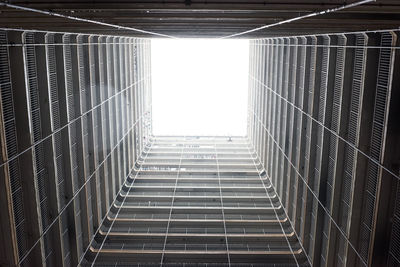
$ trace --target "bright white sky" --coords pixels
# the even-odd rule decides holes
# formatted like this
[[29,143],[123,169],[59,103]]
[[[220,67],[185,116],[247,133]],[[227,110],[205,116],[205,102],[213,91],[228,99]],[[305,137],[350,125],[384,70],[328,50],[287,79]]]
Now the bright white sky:
[[153,39],[151,43],[152,47],[152,87],[153,135],[219,135],[246,136],[247,111],[249,44],[247,40],[227,40],[183,39],[179,40],[161,39]]

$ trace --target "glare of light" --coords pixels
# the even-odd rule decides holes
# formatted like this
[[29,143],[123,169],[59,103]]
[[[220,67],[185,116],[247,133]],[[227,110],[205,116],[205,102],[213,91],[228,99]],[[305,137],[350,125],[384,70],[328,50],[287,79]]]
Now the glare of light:
[[230,40],[188,39],[172,40],[164,39],[153,39],[151,51],[152,63],[152,124],[154,135],[175,135],[198,136],[202,135],[217,136],[246,136],[247,113],[249,44],[248,40]]

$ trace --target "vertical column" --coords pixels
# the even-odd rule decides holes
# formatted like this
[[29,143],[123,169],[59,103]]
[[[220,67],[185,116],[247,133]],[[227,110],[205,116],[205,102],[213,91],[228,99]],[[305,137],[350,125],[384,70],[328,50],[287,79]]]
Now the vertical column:
[[263,63],[265,67],[263,75],[264,79],[263,80],[263,95],[264,101],[263,112],[263,116],[262,123],[264,124],[263,133],[264,133],[263,138],[263,149],[261,152],[263,156],[262,162],[263,166],[266,166],[266,164],[268,156],[267,152],[268,150],[268,144],[269,136],[267,131],[268,127],[267,125],[268,121],[268,110],[269,92],[270,92],[268,87],[269,73],[269,67],[270,67],[269,63],[270,53],[269,54],[270,49],[269,40],[267,39],[265,40],[264,41],[264,48],[265,52],[264,54]]
[[283,38],[283,50],[282,73],[282,83],[280,97],[280,130],[279,134],[280,142],[280,146],[282,150],[279,154],[278,176],[280,177],[280,198],[285,210],[287,209],[286,203],[287,195],[287,176],[285,171],[285,167],[288,163],[286,159],[285,155],[288,155],[287,145],[286,138],[287,134],[287,130],[286,125],[288,120],[287,116],[288,96],[289,85],[290,63],[290,55],[289,38]]
[[[76,194],[78,189],[82,186],[83,168],[82,163],[82,149],[80,131],[81,133],[81,123],[79,119],[77,119],[80,115],[80,98],[78,62],[76,40],[76,35],[65,34],[63,37],[63,53],[64,69],[66,96],[68,127],[68,140],[69,146],[66,150],[69,152],[70,158],[70,166],[66,166],[71,174],[71,178],[66,180],[68,184],[67,189],[68,194],[72,196]],[[72,232],[75,233],[74,240],[71,251],[72,264],[77,264],[83,251],[82,243],[83,235],[82,231],[85,220],[81,211],[81,200],[80,196],[75,197],[68,211],[68,218],[75,218],[68,223],[72,226]]]
[[298,204],[298,209],[299,215],[298,219],[299,225],[298,233],[301,238],[301,242],[304,242],[307,235],[305,232],[305,221],[307,200],[310,201],[307,195],[308,189],[306,184],[308,180],[304,181],[303,179],[308,179],[308,173],[311,144],[311,133],[312,119],[307,116],[312,116],[313,106],[313,98],[315,78],[316,58],[316,54],[317,50],[315,46],[317,43],[317,39],[314,35],[306,38],[307,42],[306,52],[305,73],[303,96],[302,101],[303,101],[302,110],[302,124],[301,141],[299,159],[299,169],[298,167],[299,174],[298,178],[301,191],[299,189]]
[[109,136],[109,141],[108,152],[110,155],[108,160],[109,172],[110,179],[109,180],[109,193],[110,191],[109,199],[110,204],[116,195],[118,185],[117,180],[118,175],[117,166],[115,163],[116,159],[115,151],[113,149],[116,144],[116,115],[115,110],[116,100],[115,96],[116,92],[115,85],[114,62],[114,37],[107,37],[106,40],[107,46],[106,44],[107,63],[106,61],[107,69],[107,87],[109,98],[108,104],[108,108]]
[[110,105],[109,96],[108,80],[107,63],[107,42],[106,44],[107,37],[102,36],[98,38],[98,47],[99,69],[99,80],[100,102],[101,103],[100,110],[101,123],[100,124],[101,129],[102,141],[99,145],[99,149],[102,153],[101,161],[103,164],[99,172],[100,177],[101,205],[101,217],[105,216],[110,206],[112,200],[110,197],[110,179],[112,179],[112,175],[109,157],[110,149],[110,141],[109,112],[109,103]]
[[90,117],[91,123],[91,129],[89,139],[92,139],[92,143],[90,152],[93,158],[92,162],[93,166],[90,171],[91,194],[92,198],[91,200],[93,217],[93,232],[100,226],[101,216],[101,208],[100,187],[102,174],[101,173],[102,169],[98,169],[102,161],[103,155],[101,147],[102,143],[101,126],[101,91],[99,79],[99,45],[98,41],[99,37],[91,34],[88,38],[88,43],[89,73],[91,108],[92,108]]
[[260,82],[261,70],[261,64],[262,66],[261,59],[262,59],[261,54],[261,44],[260,46],[261,41],[257,39],[256,44],[256,67],[255,71],[256,75],[255,92],[255,126],[254,124],[255,130],[255,137],[254,141],[255,151],[260,154],[259,140],[260,136],[260,132],[261,126],[259,122],[261,99],[260,94],[262,86]]
[[120,187],[122,183],[122,164],[121,160],[120,144],[119,142],[121,134],[121,121],[118,119],[121,114],[121,91],[122,87],[121,80],[121,69],[120,58],[121,60],[120,49],[121,45],[120,45],[122,37],[115,37],[114,39],[113,52],[113,56],[112,60],[114,67],[114,85],[115,91],[114,104],[115,128],[114,137],[116,148],[114,151],[114,155],[115,175],[116,180],[115,189],[116,193]]
[[268,130],[270,134],[269,143],[269,158],[267,168],[271,181],[276,182],[273,180],[277,177],[272,177],[273,173],[273,161],[274,155],[273,151],[275,146],[273,140],[274,125],[273,116],[275,108],[275,100],[274,93],[276,81],[277,58],[277,53],[276,40],[271,38],[270,44],[271,46],[270,51],[271,55],[270,64],[270,81],[268,86],[270,94],[269,95],[269,118]]
[[92,191],[91,189],[92,185],[90,181],[88,182],[94,167],[93,156],[92,122],[91,113],[92,111],[90,79],[89,56],[89,41],[87,35],[77,35],[77,51],[79,75],[80,102],[81,124],[81,131],[78,133],[82,141],[83,176],[80,177],[80,184],[84,186],[83,193],[80,194],[81,209],[85,220],[83,222],[82,234],[83,248],[86,248],[89,244],[90,239],[93,227],[92,196]]
[[287,184],[284,190],[286,191],[286,201],[285,205],[290,221],[294,219],[292,215],[294,207],[295,198],[294,177],[294,173],[292,165],[295,163],[294,156],[294,151],[293,147],[295,142],[294,141],[295,131],[294,133],[295,121],[295,99],[297,95],[297,72],[299,71],[297,66],[298,62],[297,59],[298,46],[298,42],[297,38],[289,38],[289,56],[288,77],[288,93],[287,98],[288,102],[287,107],[287,111],[288,117],[286,123],[286,138],[287,138],[285,151],[286,151],[288,157],[288,161],[285,160],[286,164],[284,171],[283,179],[287,179]]
[[[308,249],[307,253],[311,258],[313,254],[313,247],[314,237],[311,229],[313,228],[316,221],[315,216],[314,207],[316,199],[313,195],[317,191],[315,177],[315,164],[317,159],[318,135],[318,123],[312,120],[314,119],[318,121],[319,109],[321,105],[319,100],[322,93],[324,99],[325,98],[324,91],[326,91],[326,76],[328,68],[327,62],[329,54],[326,44],[329,46],[330,40],[328,36],[321,36],[317,38],[317,43],[313,44],[316,51],[315,63],[311,65],[308,96],[307,119],[306,145],[304,178],[308,186],[304,190],[303,219],[304,217],[303,226],[303,246]],[[321,118],[323,115],[323,110],[321,113]],[[323,83],[323,87],[321,88],[322,83]]]
[[125,180],[126,172],[125,146],[125,140],[123,137],[125,133],[126,121],[126,105],[125,101],[126,97],[126,75],[125,66],[126,68],[125,62],[126,58],[125,51],[125,42],[126,38],[120,38],[119,50],[120,52],[119,62],[120,76],[120,83],[119,106],[120,104],[119,112],[120,124],[119,131],[119,142],[120,140],[119,148],[120,166],[121,186]]
[[253,92],[254,76],[253,70],[254,62],[254,41],[249,41],[249,75],[250,77],[248,81],[249,90],[248,93],[248,106],[247,127],[247,132],[249,141],[252,142],[253,140],[253,129],[252,125],[254,124],[253,119],[254,121],[253,108]]
[[266,67],[266,74],[265,89],[266,99],[265,104],[266,114],[265,121],[266,133],[266,137],[265,158],[263,163],[269,177],[270,177],[270,173],[268,167],[269,162],[270,158],[271,155],[269,153],[271,145],[270,140],[271,139],[269,133],[270,126],[271,106],[271,94],[270,85],[272,77],[271,76],[272,67],[271,63],[273,54],[272,53],[271,39],[267,39],[266,42],[266,57],[265,61]]

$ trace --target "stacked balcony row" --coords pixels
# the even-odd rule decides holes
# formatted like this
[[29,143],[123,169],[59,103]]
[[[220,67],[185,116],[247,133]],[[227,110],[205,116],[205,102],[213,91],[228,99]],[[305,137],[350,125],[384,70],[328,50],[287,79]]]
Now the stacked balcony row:
[[123,187],[117,200],[95,239],[87,256],[87,265],[97,266],[114,265],[147,266],[186,266],[191,264],[197,266],[298,266],[305,263],[305,258],[276,194],[263,173],[253,150],[249,149],[248,139],[243,137],[192,138],[188,137],[154,137],[152,141],[141,157],[140,163]]

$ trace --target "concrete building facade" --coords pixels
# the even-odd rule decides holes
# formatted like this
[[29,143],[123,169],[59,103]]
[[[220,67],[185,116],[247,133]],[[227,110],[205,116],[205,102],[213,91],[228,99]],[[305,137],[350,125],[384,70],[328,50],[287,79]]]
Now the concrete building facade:
[[[16,1],[0,2],[0,143],[0,266],[400,266],[400,90],[399,18],[400,4],[396,1],[359,2],[301,1],[206,2],[194,1],[111,2],[103,1],[86,2]],[[250,56],[247,136],[156,136],[152,135],[151,40],[155,37],[224,37],[278,21],[339,7],[347,7],[340,11],[243,34],[240,38],[249,38]]]

